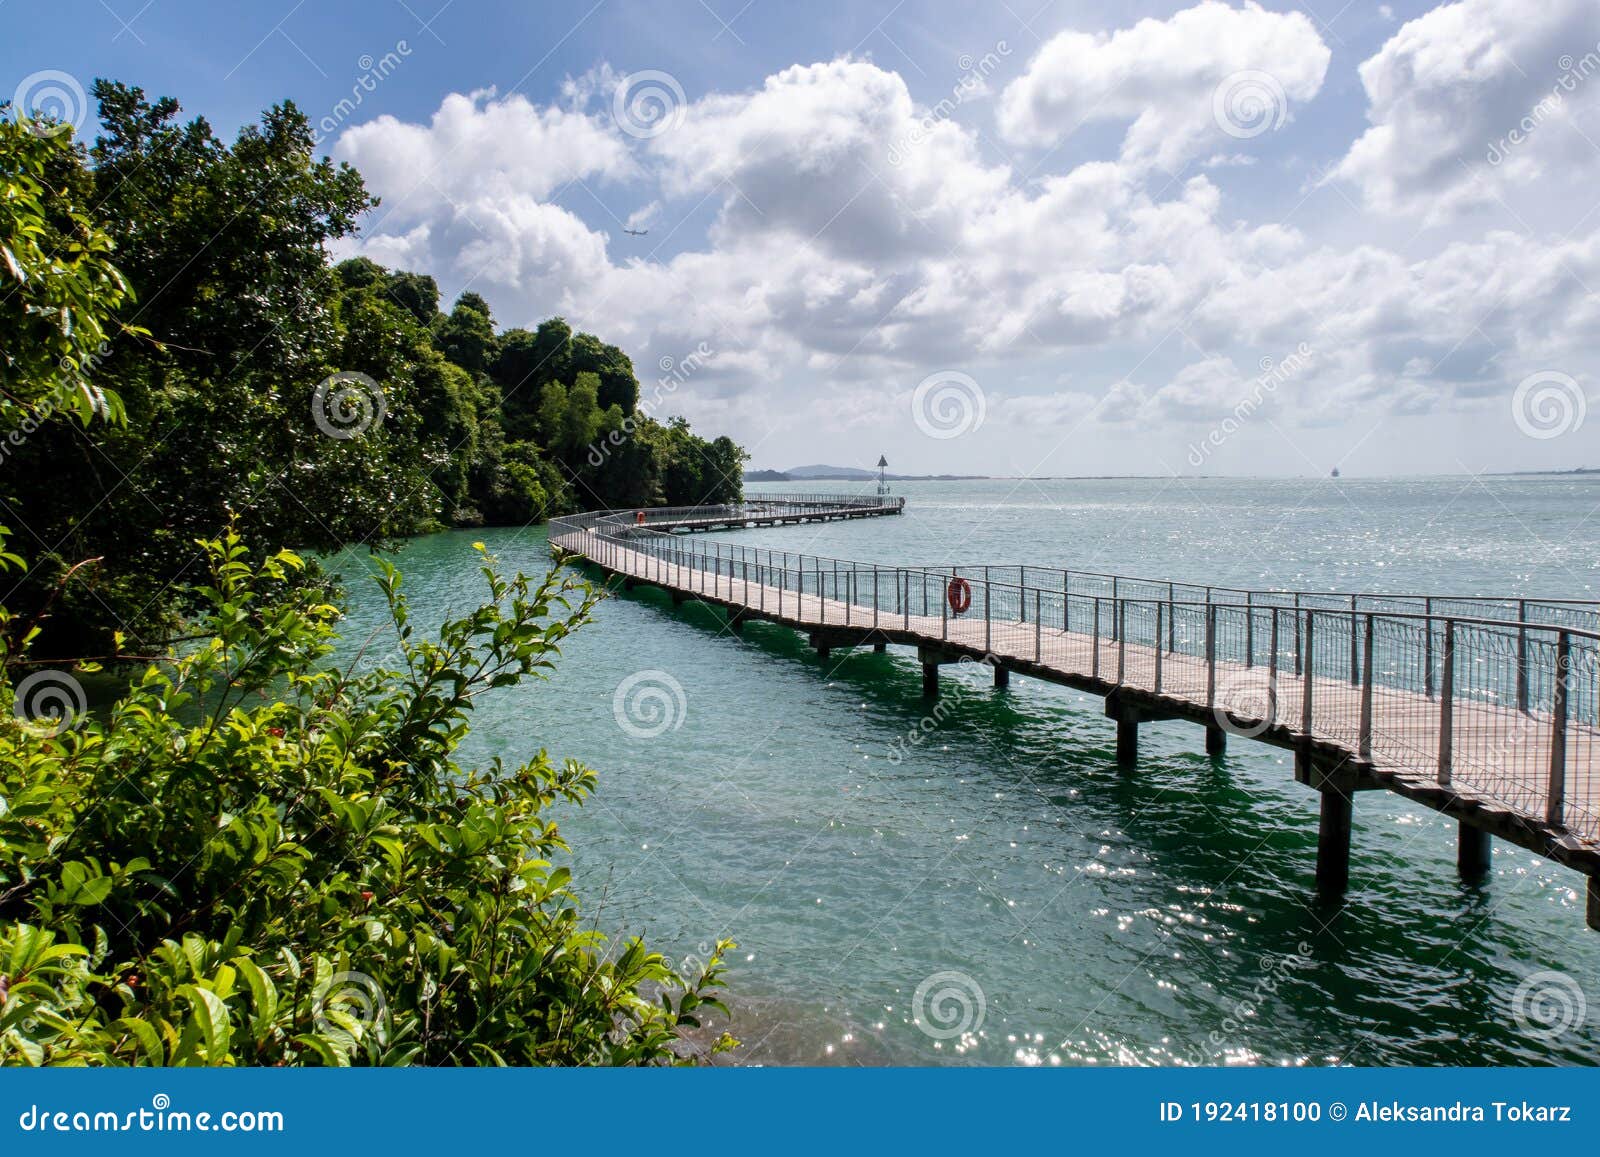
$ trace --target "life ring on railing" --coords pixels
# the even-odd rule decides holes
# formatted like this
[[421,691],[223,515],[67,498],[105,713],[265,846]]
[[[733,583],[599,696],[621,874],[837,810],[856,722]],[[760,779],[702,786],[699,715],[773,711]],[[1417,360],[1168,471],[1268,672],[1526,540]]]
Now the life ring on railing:
[[645,512],[641,510],[636,512],[636,517],[635,519],[636,525],[643,525],[645,522]]
[[947,602],[952,612],[957,615],[963,614],[970,608],[972,600],[972,592],[970,583],[963,577],[952,577],[947,585]]

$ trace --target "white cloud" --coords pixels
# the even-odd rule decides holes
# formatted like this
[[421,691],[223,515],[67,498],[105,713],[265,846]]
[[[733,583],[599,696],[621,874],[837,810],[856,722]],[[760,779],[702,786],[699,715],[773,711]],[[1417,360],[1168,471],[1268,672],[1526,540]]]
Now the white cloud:
[[[650,139],[629,138],[610,121],[608,85],[620,79],[603,66],[568,85],[565,107],[540,107],[520,97],[451,96],[425,125],[382,119],[346,131],[335,152],[357,164],[385,203],[356,249],[386,263],[435,273],[450,293],[469,285],[490,299],[502,324],[529,325],[556,312],[626,348],[648,384],[656,361],[708,344],[716,354],[672,399],[672,407],[753,442],[772,431],[774,413],[801,438],[877,430],[908,420],[899,398],[932,369],[970,370],[993,391],[993,428],[942,452],[1020,456],[1031,438],[1064,438],[1087,422],[1114,435],[1211,423],[1231,412],[1264,356],[1279,359],[1306,342],[1318,356],[1274,392],[1275,422],[1332,423],[1483,402],[1532,369],[1582,366],[1600,321],[1600,231],[1568,241],[1466,232],[1405,256],[1375,244],[1333,243],[1321,234],[1318,207],[1269,224],[1240,219],[1229,181],[1270,181],[1211,120],[1211,93],[1227,69],[1275,64],[1291,100],[1309,99],[1321,84],[1328,52],[1302,17],[1209,4],[1098,39],[1088,72],[1066,87],[1043,84],[1063,60],[1058,36],[1000,100],[1002,124],[1101,92],[1116,108],[1140,108],[1117,155],[1023,179],[984,150],[976,125],[929,114],[896,72],[853,58],[781,69],[753,91],[702,95],[688,102],[681,125]],[[1454,49],[1441,42],[1437,54],[1408,50],[1408,67],[1363,77],[1384,108],[1408,108],[1423,77],[1455,74]],[[1149,164],[1207,157],[1211,171],[1174,185],[1153,179]],[[573,181],[606,191],[616,213],[652,233],[633,239]],[[715,210],[709,228],[689,224],[707,204]],[[1333,189],[1310,195],[1347,209]],[[1396,36],[1416,45],[1416,20]]]
[[1304,13],[1273,13],[1248,2],[1242,9],[1208,0],[1164,20],[1146,19],[1109,35],[1066,31],[1051,38],[1034,57],[1023,75],[1006,86],[1000,101],[999,122],[1002,133],[1017,143],[1049,146],[1064,140],[1087,121],[1130,121],[1121,149],[1124,161],[1176,169],[1189,159],[1232,145],[1232,138],[1252,136],[1280,124],[1289,116],[1291,102],[1311,100],[1321,88],[1331,53]]
[[1356,182],[1372,209],[1420,214],[1433,221],[1491,202],[1542,177],[1572,178],[1592,167],[1600,151],[1595,113],[1600,112],[1600,7],[1591,0],[1465,0],[1436,8],[1402,26],[1378,53],[1359,66],[1371,125],[1351,147],[1332,175]]

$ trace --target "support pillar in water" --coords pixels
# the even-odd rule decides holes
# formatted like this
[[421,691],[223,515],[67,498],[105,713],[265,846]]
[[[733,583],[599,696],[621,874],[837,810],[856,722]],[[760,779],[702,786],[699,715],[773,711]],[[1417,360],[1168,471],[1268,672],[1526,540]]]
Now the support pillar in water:
[[937,698],[939,694],[939,664],[932,662],[922,662],[922,690],[925,698]]
[[993,668],[993,685],[997,688],[1005,688],[1009,686],[1010,676],[1010,669],[1000,664],[995,664]]
[[1134,718],[1124,717],[1117,720],[1116,759],[1118,766],[1124,768],[1133,768],[1137,762],[1138,732],[1138,723]]
[[1488,875],[1491,867],[1492,836],[1488,831],[1471,825],[1464,821],[1458,821],[1458,848],[1457,863],[1459,876],[1465,881],[1480,881]]
[[1205,725],[1205,746],[1206,754],[1211,757],[1219,757],[1225,755],[1227,732],[1220,726],[1214,723]]
[[1318,891],[1328,898],[1341,898],[1348,887],[1353,810],[1350,794],[1330,785],[1320,791],[1320,815],[1316,877]]

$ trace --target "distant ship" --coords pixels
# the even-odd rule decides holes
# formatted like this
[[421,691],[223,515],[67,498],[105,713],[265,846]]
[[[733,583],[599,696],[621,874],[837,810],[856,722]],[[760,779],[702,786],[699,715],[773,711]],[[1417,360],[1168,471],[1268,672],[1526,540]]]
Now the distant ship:
[[1336,479],[1340,477],[1340,472],[1338,468],[1334,467],[1331,471],[1330,477]]

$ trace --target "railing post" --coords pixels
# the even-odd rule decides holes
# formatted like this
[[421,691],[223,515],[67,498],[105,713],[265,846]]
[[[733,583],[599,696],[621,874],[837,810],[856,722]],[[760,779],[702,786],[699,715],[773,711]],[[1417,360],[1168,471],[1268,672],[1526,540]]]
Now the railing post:
[[[948,615],[949,599],[948,597],[940,599],[941,613],[941,640],[948,640]],[[945,588],[948,590],[948,583]],[[926,583],[924,586],[926,592]]]
[[1517,659],[1516,682],[1517,708],[1525,715],[1529,709],[1529,689],[1527,663],[1526,599],[1518,599]]
[[1299,678],[1303,673],[1302,642],[1302,630],[1300,612],[1300,593],[1294,592],[1294,650],[1294,673]]
[[[1120,641],[1120,610],[1115,610],[1113,614],[1112,625],[1114,640]],[[1120,608],[1119,589],[1119,579],[1113,575],[1112,584],[1112,599],[1114,607]],[[1120,681],[1120,670],[1119,672],[1119,683]]]
[[1175,632],[1174,585],[1169,580],[1168,584],[1167,611],[1167,650],[1171,653],[1176,653],[1175,640]]
[[1093,678],[1098,679],[1100,671],[1100,596],[1093,596],[1093,624],[1092,665],[1091,674]]
[[1162,685],[1162,658],[1164,649],[1161,642],[1163,623],[1163,604],[1157,601],[1156,608],[1153,693],[1160,694]]
[[1280,630],[1279,615],[1279,609],[1275,604],[1272,608],[1270,634],[1269,683],[1275,700],[1279,657]]
[[1443,657],[1440,678],[1440,719],[1437,782],[1441,785],[1450,785],[1453,769],[1453,710],[1455,633],[1453,620],[1445,619],[1444,626]]
[[1433,638],[1432,597],[1424,598],[1424,612],[1426,617],[1424,623],[1424,685],[1425,697],[1431,699],[1433,695]]
[[986,576],[984,585],[985,621],[984,648],[986,654],[991,653],[992,615],[991,588],[987,577],[989,569],[986,565],[985,570]]
[[1117,644],[1117,682],[1119,686],[1125,683],[1125,661],[1126,605],[1119,599],[1114,602],[1113,629]]
[[1215,660],[1216,608],[1208,599],[1206,606],[1205,631],[1206,688],[1206,704],[1208,709],[1215,710],[1216,674]]
[[1246,668],[1253,667],[1253,639],[1254,635],[1253,592],[1246,591],[1246,600],[1245,648],[1246,652],[1245,663]]
[[1363,645],[1364,681],[1362,689],[1358,754],[1361,759],[1370,762],[1372,757],[1372,729],[1374,688],[1373,669],[1374,639],[1374,622],[1372,613],[1368,612],[1364,617]]
[[1070,621],[1070,571],[1063,571],[1063,633],[1070,633],[1071,628]]
[[1571,668],[1570,639],[1566,630],[1557,634],[1555,678],[1552,694],[1551,723],[1551,742],[1546,821],[1552,827],[1564,826],[1565,769],[1570,668]]
[[1041,606],[1041,591],[1035,587],[1035,662],[1039,664],[1042,660],[1042,639],[1040,610]]
[[1350,683],[1352,687],[1359,686],[1360,673],[1359,640],[1357,624],[1356,598],[1353,594],[1350,598],[1351,607],[1350,616],[1350,632],[1349,649]]
[[878,567],[874,564],[873,571],[873,615],[872,624],[875,630],[878,626],[879,620],[879,572]]
[[1313,714],[1314,626],[1315,612],[1308,609],[1305,613],[1303,645],[1300,641],[1300,629],[1298,612],[1296,617],[1297,655],[1297,672],[1303,680],[1302,709],[1302,733],[1309,742],[1312,734]]

